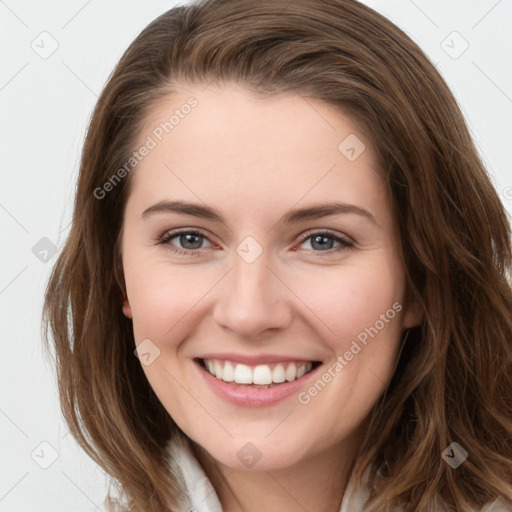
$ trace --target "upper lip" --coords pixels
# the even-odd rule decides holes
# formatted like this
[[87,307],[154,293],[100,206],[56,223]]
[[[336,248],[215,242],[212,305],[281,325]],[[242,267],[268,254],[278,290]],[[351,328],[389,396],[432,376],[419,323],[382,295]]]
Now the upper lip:
[[293,356],[280,355],[270,354],[248,355],[233,353],[207,353],[197,357],[200,359],[205,359],[210,360],[215,359],[224,361],[227,360],[232,362],[254,366],[258,364],[269,364],[283,362],[316,362],[320,360],[312,358],[311,359]]

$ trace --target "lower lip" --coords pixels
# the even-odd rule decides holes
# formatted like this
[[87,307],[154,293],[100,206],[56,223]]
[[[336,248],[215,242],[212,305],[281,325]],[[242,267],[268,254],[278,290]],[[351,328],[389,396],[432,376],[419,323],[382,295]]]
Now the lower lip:
[[237,385],[218,379],[210,374],[198,361],[194,361],[202,376],[215,394],[221,398],[237,406],[250,407],[265,407],[273,405],[293,395],[298,395],[299,392],[322,365],[318,366],[302,377],[293,381],[275,385],[274,387],[268,388],[258,388],[246,385]]

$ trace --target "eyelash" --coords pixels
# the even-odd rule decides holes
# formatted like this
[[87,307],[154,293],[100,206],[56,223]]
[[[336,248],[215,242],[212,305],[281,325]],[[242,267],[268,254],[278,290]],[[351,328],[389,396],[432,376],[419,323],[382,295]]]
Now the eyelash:
[[[346,238],[335,235],[329,231],[323,230],[317,231],[310,231],[304,234],[300,239],[298,243],[300,245],[309,239],[315,236],[322,236],[330,238],[341,244],[337,247],[324,251],[316,251],[313,249],[309,250],[322,256],[332,256],[342,250],[350,249],[354,247],[354,243]],[[183,231],[168,232],[159,238],[156,245],[167,245],[169,250],[175,253],[187,256],[199,256],[203,249],[195,249],[191,250],[181,249],[176,247],[170,243],[171,240],[181,235],[188,234],[199,236],[207,240],[207,237],[201,232],[193,230],[181,230]]]

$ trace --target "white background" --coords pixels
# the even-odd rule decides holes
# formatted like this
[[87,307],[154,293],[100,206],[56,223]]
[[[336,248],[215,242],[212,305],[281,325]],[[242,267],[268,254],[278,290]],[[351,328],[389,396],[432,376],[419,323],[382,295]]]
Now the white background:
[[[0,328],[1,344],[0,373],[2,380],[0,391],[0,510],[4,512],[26,511],[93,511],[102,503],[105,493],[105,479],[101,472],[76,445],[61,419],[52,367],[43,358],[40,329],[40,317],[44,288],[55,257],[48,253],[48,262],[41,261],[31,250],[38,243],[50,248],[49,241],[39,242],[44,236],[60,250],[68,230],[82,142],[95,101],[115,64],[132,39],[153,19],[178,3],[172,0],[128,2],[91,0],[48,2],[0,0],[0,228],[1,232],[0,273]],[[364,0],[371,6],[392,20],[415,40],[437,66],[458,99],[482,156],[508,210],[512,213],[512,69],[510,56],[512,49],[512,0]],[[51,56],[37,54],[50,51],[58,43],[58,48]],[[467,43],[468,49],[455,59]]]

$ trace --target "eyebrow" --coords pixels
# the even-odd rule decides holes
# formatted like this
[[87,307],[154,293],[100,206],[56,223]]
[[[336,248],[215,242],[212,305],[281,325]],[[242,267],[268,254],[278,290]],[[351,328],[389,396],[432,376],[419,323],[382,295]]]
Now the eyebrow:
[[[368,211],[358,206],[352,204],[341,202],[331,202],[327,203],[315,204],[302,208],[292,209],[282,216],[278,223],[291,224],[306,220],[316,219],[339,214],[357,214],[367,219],[377,226],[379,226],[374,216]],[[195,203],[183,201],[161,201],[146,209],[140,216],[144,219],[158,213],[178,213],[190,215],[199,218],[208,219],[217,222],[225,224],[225,220],[221,214],[215,209],[207,206]]]

